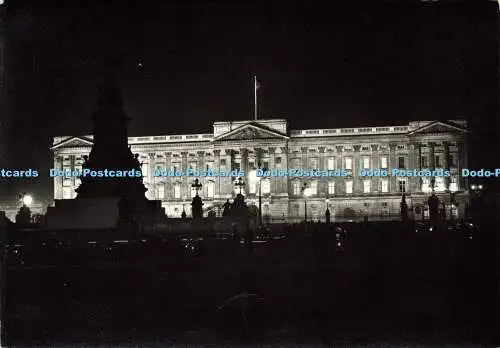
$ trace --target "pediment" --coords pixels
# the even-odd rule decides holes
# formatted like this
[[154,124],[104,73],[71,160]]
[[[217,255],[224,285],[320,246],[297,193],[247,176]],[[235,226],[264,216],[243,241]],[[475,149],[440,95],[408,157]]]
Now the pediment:
[[68,137],[68,138],[56,144],[51,148],[52,150],[60,148],[69,147],[78,147],[82,146],[86,147],[94,145],[93,144],[92,140],[88,139],[84,137]]
[[414,130],[409,134],[432,134],[453,133],[465,133],[468,131],[460,125],[441,121],[437,121],[421,127]]
[[214,138],[214,141],[223,140],[241,140],[264,139],[286,139],[290,138],[286,135],[271,129],[255,124],[247,124],[239,127],[235,129],[220,135]]

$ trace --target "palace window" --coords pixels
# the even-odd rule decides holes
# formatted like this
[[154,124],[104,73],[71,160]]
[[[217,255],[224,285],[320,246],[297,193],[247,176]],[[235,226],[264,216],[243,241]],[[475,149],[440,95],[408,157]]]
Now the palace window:
[[255,164],[254,160],[250,160],[248,163],[248,166],[250,169],[254,169],[255,168]]
[[352,158],[348,157],[346,157],[345,160],[345,168],[346,170],[350,170],[354,169],[352,167]]
[[335,158],[333,157],[329,157],[327,161],[327,170],[334,170],[335,168]]
[[175,183],[177,184],[174,184],[174,189],[173,187],[174,192],[173,193],[174,199],[180,199],[181,197],[181,187],[179,183]]
[[368,156],[364,156],[366,157],[363,157],[363,169],[369,169],[370,167],[370,158]]
[[450,168],[456,167],[455,166],[454,157],[453,155],[449,155],[448,160],[448,164]]
[[388,193],[389,191],[389,183],[388,179],[382,179],[381,182],[381,189],[382,193]]
[[298,158],[294,158],[292,159],[291,160],[291,168],[294,169],[300,169],[301,167],[300,163],[300,159]]
[[190,162],[189,165],[189,169],[194,170],[192,171],[196,171],[197,163],[195,162]]
[[422,192],[431,192],[432,190],[431,183],[431,179],[428,177],[423,177],[422,180],[422,186],[421,188]]
[[270,194],[271,190],[270,179],[268,178],[264,178],[266,179],[260,179],[262,180],[260,186],[261,184],[261,193],[264,194]]
[[441,166],[441,157],[439,155],[435,155],[435,166],[436,168],[440,168]]
[[157,190],[157,195],[158,199],[164,199],[165,197],[165,186],[163,184],[159,184],[161,185],[158,185]]
[[444,190],[446,189],[445,186],[444,177],[436,177],[435,180],[435,191],[440,192],[446,191]]
[[329,181],[328,184],[328,194],[332,195],[335,194],[335,181]]
[[371,180],[364,180],[363,183],[363,189],[364,193],[370,193],[371,184]]
[[[175,172],[179,172],[180,170],[181,165],[180,162],[174,162],[172,163],[172,167],[174,171]],[[143,174],[144,176],[144,173]]]
[[278,165],[282,163],[282,161],[281,157],[276,157],[275,160],[275,164]]
[[213,170],[214,163],[212,162],[207,162],[206,164],[206,168],[207,172],[209,170]]
[[349,180],[345,182],[346,188],[346,194],[352,194],[353,192],[353,181],[351,180]]
[[226,159],[220,159],[220,166],[226,166]]
[[458,191],[458,187],[457,178],[456,176],[452,176],[450,180],[451,180],[449,188],[451,192],[455,192]]
[[316,158],[312,158],[310,159],[309,160],[309,169],[317,170],[318,168],[318,159]]
[[404,180],[399,180],[399,192],[401,193],[405,193],[406,191],[406,181]]
[[208,199],[212,199],[214,198],[215,190],[215,183],[213,181],[209,181],[207,184],[207,197]]
[[268,170],[270,169],[269,166],[269,162],[268,160],[264,160],[262,165],[264,166],[262,167]]
[[381,169],[387,169],[388,167],[388,161],[387,157],[381,157],[380,160],[381,163],[380,164]]
[[310,189],[309,193],[312,195],[317,195],[317,181],[312,181],[309,186],[309,191]]
[[405,168],[405,158],[403,157],[398,157],[398,168],[403,169]]
[[421,156],[421,167],[423,168],[427,168],[429,167],[428,162],[428,157],[426,156]]
[[299,180],[294,180],[293,183],[293,195],[299,196],[300,194],[301,196],[301,184]]

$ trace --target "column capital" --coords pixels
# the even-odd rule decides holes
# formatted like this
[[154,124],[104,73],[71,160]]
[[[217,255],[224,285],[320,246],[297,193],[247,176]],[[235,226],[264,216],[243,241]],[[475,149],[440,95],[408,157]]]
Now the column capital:
[[231,149],[226,149],[224,151],[226,156],[227,155],[232,155],[233,154],[233,150]]
[[270,154],[274,154],[276,150],[276,147],[269,147],[268,150]]
[[395,150],[398,144],[395,142],[390,142],[389,145],[390,150]]
[[354,152],[359,152],[361,147],[361,145],[353,145]]
[[335,146],[337,152],[342,153],[343,149],[343,146]]
[[287,147],[283,146],[284,147],[280,147],[281,153],[286,155],[288,152]]
[[156,157],[156,153],[148,153],[148,157],[151,159],[155,159]]
[[189,152],[184,151],[179,153],[182,155],[180,156],[187,157],[188,153]]
[[205,151],[198,151],[196,152],[198,156],[204,156],[205,155]]
[[213,152],[215,156],[216,156],[220,155],[221,151],[220,149],[214,149]]
[[307,153],[308,149],[308,147],[302,147],[300,148],[302,153],[305,154],[303,153]]
[[377,144],[372,144],[371,146],[371,150],[374,151],[378,151],[379,147],[379,145]]
[[318,151],[321,153],[324,153],[326,149],[327,148],[323,146],[319,146],[321,147],[318,147]]
[[172,152],[165,152],[165,156],[170,157],[172,156]]

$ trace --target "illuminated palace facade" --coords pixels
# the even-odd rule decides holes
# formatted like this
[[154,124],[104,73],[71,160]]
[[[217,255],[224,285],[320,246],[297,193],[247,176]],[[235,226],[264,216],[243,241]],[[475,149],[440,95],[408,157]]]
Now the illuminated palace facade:
[[[152,176],[155,170],[182,170],[185,174],[188,169],[223,171],[241,169],[245,174],[242,181],[245,185],[242,191],[249,205],[257,207],[260,194],[263,218],[268,221],[301,221],[307,215],[307,219],[324,221],[327,206],[333,221],[369,219],[370,220],[399,219],[401,198],[404,192],[411,218],[424,220],[428,215],[427,200],[433,189],[439,198],[442,211],[448,217],[462,217],[468,200],[468,183],[458,172],[467,166],[466,122],[461,120],[439,121],[419,121],[397,126],[324,129],[289,130],[287,120],[281,119],[252,121],[214,122],[212,133],[197,134],[129,137],[129,144],[133,153],[139,154],[148,198],[162,201],[168,217],[180,217],[184,209],[189,217],[191,211],[190,202],[196,192],[192,185],[195,177],[166,177]],[[52,149],[54,156],[54,168],[62,170],[81,170],[84,155],[89,155],[92,145],[92,136],[63,136],[54,138]],[[222,206],[227,200],[231,201],[240,190],[234,177],[201,177],[199,194],[203,198],[205,216],[210,210],[220,217]],[[275,177],[256,179],[252,171],[259,165],[269,169],[309,169],[326,170],[345,169],[350,175],[343,177]],[[390,172],[392,168],[411,169],[448,170],[452,176],[446,177],[386,177],[359,177],[359,169],[386,169]],[[54,199],[74,199],[79,182],[79,178],[54,177]]]

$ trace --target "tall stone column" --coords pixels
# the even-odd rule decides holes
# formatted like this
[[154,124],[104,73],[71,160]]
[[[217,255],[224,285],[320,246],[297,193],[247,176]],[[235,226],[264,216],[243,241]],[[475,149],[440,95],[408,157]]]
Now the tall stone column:
[[[373,144],[372,146],[371,144],[371,151],[370,162],[371,160],[370,167],[371,169],[376,170],[380,169],[380,156],[379,147],[377,144]],[[381,191],[380,182],[380,178],[376,177],[372,177],[371,180],[371,188],[373,192],[379,192]]]
[[[449,143],[448,141],[444,141],[443,143],[444,151],[444,157],[443,161],[444,165],[444,170],[450,171],[450,163],[449,159],[450,155],[449,147]],[[450,177],[444,177],[445,189],[448,190],[449,190],[451,179]]]
[[[214,159],[213,170],[217,172],[220,171],[220,161],[221,157],[220,154],[221,150],[217,149],[213,150],[214,155]],[[214,193],[215,197],[220,197],[222,191],[221,190],[221,185],[220,176],[214,178],[215,186],[215,191]]]
[[353,181],[354,179],[353,186],[353,194],[359,194],[363,193],[363,184],[358,174],[359,174],[359,170],[361,167],[361,162],[360,151],[361,145],[355,145],[353,146],[354,152],[354,156],[352,166],[353,164]]
[[[318,148],[319,155],[318,162],[318,168],[320,171],[327,170],[327,165],[326,161],[325,154],[326,147],[321,146],[319,147]],[[326,196],[328,191],[328,177],[318,177],[318,194],[321,196]]]
[[[274,147],[270,147],[268,148],[269,158],[269,168],[267,169],[273,170],[277,169],[276,168],[275,161],[275,156],[276,148]],[[275,195],[278,192],[276,179],[275,177],[271,177],[270,179],[269,177],[271,195]]]
[[[166,177],[163,181],[165,184],[165,199],[172,199],[173,197],[173,182],[174,178],[170,177]],[[172,170],[172,153],[170,152],[166,152],[165,155],[166,161],[165,166],[166,164],[165,170],[168,171]]]
[[308,147],[301,147],[301,155],[302,161],[301,166],[302,164],[302,169],[307,170],[305,169],[309,169],[308,166],[307,159],[307,155]]
[[156,179],[158,179],[153,176],[153,172],[156,168],[156,154],[154,153],[149,153],[148,155],[149,161],[149,165],[148,174],[147,178],[144,179],[147,180],[148,187],[151,188],[147,191],[147,195],[149,199],[156,199],[157,191],[156,193],[157,188],[156,186],[157,184]]
[[435,170],[435,164],[436,166],[435,159],[435,142],[430,142],[428,143],[429,149],[429,166],[431,171],[434,170]]
[[[188,187],[187,183],[188,183],[187,179],[187,175],[184,175],[180,178],[181,180],[181,197],[184,201],[190,198],[190,192],[188,191]],[[188,152],[181,152],[181,169],[183,172],[185,174],[187,173],[188,165]]]
[[[232,177],[221,177],[221,194],[224,195],[229,195],[233,193],[234,192],[233,187]],[[233,150],[231,149],[226,149],[225,148],[223,156],[221,153],[222,157],[226,160],[226,170],[229,171],[232,169],[233,161]]]
[[467,178],[466,178],[461,175],[462,169],[467,167],[466,160],[467,157],[465,143],[460,141],[458,143],[457,141],[458,159],[457,167],[458,171],[458,190],[467,190],[468,188],[468,182]]
[[[290,178],[287,176],[288,177],[278,178],[280,183],[281,183],[280,188],[280,192],[283,196],[285,193],[288,197],[290,194],[290,189],[291,185],[290,182]],[[288,149],[287,147],[280,147],[282,155],[281,159],[282,163],[282,169],[285,170],[287,169],[289,165],[288,156],[289,156]],[[284,213],[288,215],[288,212]]]
[[[389,166],[390,166],[389,170],[392,171],[392,169],[396,169],[398,166],[396,154],[396,150],[397,144],[395,143],[390,143],[389,146]],[[394,193],[399,193],[398,181],[397,177],[391,175],[389,178],[389,192]]]
[[[56,176],[54,179],[54,199],[63,199],[62,189],[63,187],[63,177],[61,176]],[[63,157],[59,155],[56,155],[54,159],[54,168],[58,170],[62,170],[63,166]]]
[[[411,170],[415,169],[419,167],[419,161],[420,163],[418,156],[419,156],[418,145],[413,142],[408,145],[409,151],[409,169]],[[418,177],[409,177],[409,184],[408,191],[413,193],[418,191],[419,181],[420,183],[420,178]]]

